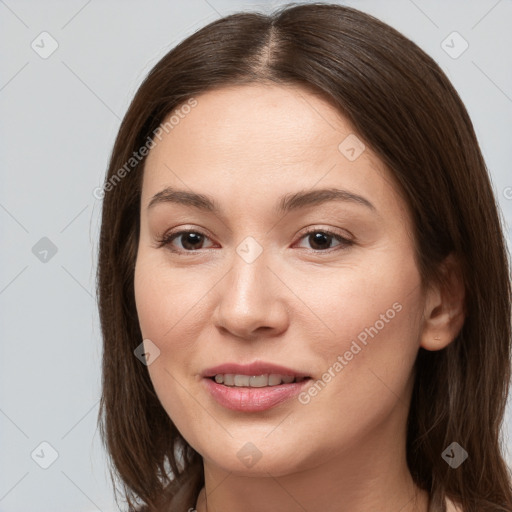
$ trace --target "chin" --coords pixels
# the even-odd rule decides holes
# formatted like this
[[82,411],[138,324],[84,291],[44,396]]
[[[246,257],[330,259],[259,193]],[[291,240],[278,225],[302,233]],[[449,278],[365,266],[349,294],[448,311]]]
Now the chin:
[[288,435],[288,443],[277,438],[272,443],[270,440],[253,437],[254,441],[247,441],[251,437],[246,431],[243,441],[233,437],[223,443],[216,442],[215,447],[209,446],[205,449],[201,447],[195,448],[202,456],[204,461],[225,471],[244,477],[266,477],[270,476],[279,477],[289,475],[321,464],[325,457],[321,449],[309,448],[314,451],[310,454],[302,449],[296,449],[303,444],[299,439],[291,442]]

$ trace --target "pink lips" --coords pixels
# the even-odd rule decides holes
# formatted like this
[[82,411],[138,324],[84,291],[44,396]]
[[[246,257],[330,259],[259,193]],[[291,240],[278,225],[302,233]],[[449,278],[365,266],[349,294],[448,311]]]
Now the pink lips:
[[233,374],[255,376],[265,374],[279,374],[284,376],[303,377],[309,377],[305,373],[278,365],[258,361],[247,365],[232,363],[227,363],[210,368],[202,372],[203,382],[210,395],[221,405],[232,410],[248,412],[255,412],[267,410],[299,394],[301,390],[307,383],[309,379],[305,379],[301,382],[284,383],[280,385],[256,388],[250,387],[230,387],[216,382],[211,378],[218,374]]

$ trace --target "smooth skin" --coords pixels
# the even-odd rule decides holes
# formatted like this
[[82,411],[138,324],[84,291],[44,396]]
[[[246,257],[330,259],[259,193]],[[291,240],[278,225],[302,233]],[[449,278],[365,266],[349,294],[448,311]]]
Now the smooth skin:
[[[204,458],[205,486],[198,499],[197,512],[276,512],[368,512],[427,511],[428,495],[415,486],[406,464],[406,424],[413,381],[413,365],[419,349],[441,350],[455,338],[463,323],[463,290],[453,259],[447,258],[445,271],[450,287],[423,287],[414,256],[411,217],[391,174],[368,147],[352,162],[338,145],[354,132],[348,121],[325,99],[301,87],[254,84],[212,90],[196,97],[197,105],[152,148],[145,163],[141,202],[140,235],[135,272],[136,305],[142,334],[159,348],[160,354],[147,369],[162,405],[188,443]],[[289,367],[312,376],[311,386],[327,372],[365,329],[373,325],[397,302],[401,308],[306,405],[294,398],[263,412],[239,412],[222,407],[207,392],[200,372],[224,362],[249,363],[260,360]],[[322,201],[277,215],[276,208],[283,195],[328,188],[341,189],[365,198],[374,208],[355,200]],[[216,213],[168,200],[148,206],[154,196],[168,187],[209,196],[221,209]],[[236,250],[248,236],[256,241],[263,252],[249,264]],[[249,468],[237,454],[244,447],[254,445],[262,457]],[[159,248],[159,239],[182,230],[193,234],[178,235]]]

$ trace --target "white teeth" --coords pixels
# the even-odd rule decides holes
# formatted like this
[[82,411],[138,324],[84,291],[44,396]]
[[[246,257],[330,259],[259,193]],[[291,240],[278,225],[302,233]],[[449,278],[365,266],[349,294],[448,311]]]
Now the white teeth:
[[295,377],[290,375],[270,374],[265,374],[254,376],[235,374],[217,374],[214,378],[216,383],[232,387],[262,387],[273,386],[295,382],[302,382],[306,377]]
[[232,374],[227,374],[223,376],[223,383],[226,385],[230,386],[234,386],[235,384],[234,379],[234,375]]
[[249,386],[252,387],[264,387],[268,385],[268,376],[264,375],[260,375],[262,376],[251,376],[249,380]]
[[268,377],[268,383],[270,386],[277,385],[281,384],[281,376],[277,374],[270,374]]
[[250,377],[246,375],[235,375],[234,378],[234,385],[238,387],[245,387],[249,386]]

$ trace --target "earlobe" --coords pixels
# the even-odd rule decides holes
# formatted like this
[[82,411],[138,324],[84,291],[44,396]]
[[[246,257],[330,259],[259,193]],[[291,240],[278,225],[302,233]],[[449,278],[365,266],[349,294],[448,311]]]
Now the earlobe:
[[457,260],[454,255],[450,254],[441,265],[442,278],[436,283],[431,284],[426,291],[422,331],[420,335],[420,346],[429,351],[441,350],[450,344],[456,337],[462,328],[465,318],[465,288],[461,270]]

